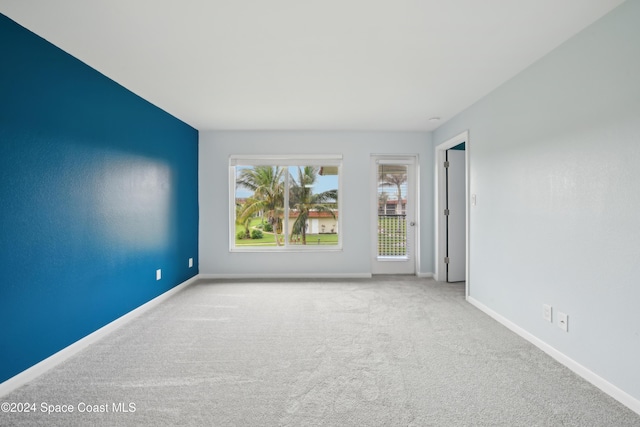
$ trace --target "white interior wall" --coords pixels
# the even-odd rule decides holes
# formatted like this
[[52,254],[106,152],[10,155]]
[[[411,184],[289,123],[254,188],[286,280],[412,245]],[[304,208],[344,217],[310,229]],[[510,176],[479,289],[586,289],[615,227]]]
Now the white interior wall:
[[[465,130],[470,133],[470,194],[477,194],[477,205],[470,209],[470,297],[542,341],[640,402],[640,319],[638,279],[640,272],[640,77],[640,1],[628,1],[526,70],[435,131],[434,146]],[[562,331],[555,323],[558,310],[569,314],[569,333]],[[542,319],[542,303],[553,305],[554,325]]]
[[[199,147],[199,202],[200,206],[199,271],[203,276],[363,276],[371,274],[370,246],[373,238],[369,232],[373,213],[370,209],[370,154],[415,154],[419,156],[421,181],[420,230],[421,252],[419,274],[433,274],[433,199],[433,152],[431,134],[426,132],[345,132],[275,131],[256,132],[234,131],[201,131]],[[343,250],[338,252],[238,253],[229,251],[229,220],[228,207],[229,193],[228,170],[229,156],[235,154],[343,154],[343,193],[341,205]]]

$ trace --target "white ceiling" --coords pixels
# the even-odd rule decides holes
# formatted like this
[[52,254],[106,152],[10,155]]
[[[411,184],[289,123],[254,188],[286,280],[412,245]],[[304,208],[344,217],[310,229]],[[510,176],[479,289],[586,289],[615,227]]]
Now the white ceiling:
[[[431,130],[470,105],[618,5],[622,0],[223,0],[0,0],[1,12],[156,105],[198,129],[385,130]],[[439,123],[427,120],[433,115],[443,118]]]

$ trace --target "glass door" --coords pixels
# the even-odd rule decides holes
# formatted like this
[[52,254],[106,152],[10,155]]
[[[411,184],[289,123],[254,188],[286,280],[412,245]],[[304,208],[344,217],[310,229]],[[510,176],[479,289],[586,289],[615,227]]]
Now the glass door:
[[373,274],[415,274],[416,270],[416,184],[416,160],[414,156],[402,158],[386,156],[374,156],[372,160],[372,166],[375,172],[373,178],[375,206],[374,221],[374,257],[372,267]]

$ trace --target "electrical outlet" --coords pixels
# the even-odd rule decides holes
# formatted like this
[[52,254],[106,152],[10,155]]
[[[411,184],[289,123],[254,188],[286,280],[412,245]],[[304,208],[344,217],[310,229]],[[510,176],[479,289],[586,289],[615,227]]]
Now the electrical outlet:
[[557,321],[558,327],[566,332],[568,332],[568,315],[564,313],[558,311],[557,316]]
[[156,272],[156,280],[161,280],[162,274],[162,273],[161,269],[157,269]]
[[193,258],[189,258],[188,263],[189,268],[192,268],[193,266]]
[[551,306],[547,304],[543,304],[543,319],[549,322],[552,322],[552,306]]

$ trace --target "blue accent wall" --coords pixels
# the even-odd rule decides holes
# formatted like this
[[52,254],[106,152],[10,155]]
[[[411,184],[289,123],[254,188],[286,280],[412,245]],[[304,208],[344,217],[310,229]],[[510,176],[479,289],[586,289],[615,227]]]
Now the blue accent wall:
[[[197,274],[198,254],[198,134],[196,130],[148,102],[4,16],[0,15],[0,216],[0,382],[8,379],[117,318]],[[162,280],[156,281],[156,269],[162,269]],[[188,258],[194,258],[194,267],[188,268]]]

